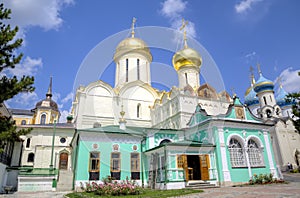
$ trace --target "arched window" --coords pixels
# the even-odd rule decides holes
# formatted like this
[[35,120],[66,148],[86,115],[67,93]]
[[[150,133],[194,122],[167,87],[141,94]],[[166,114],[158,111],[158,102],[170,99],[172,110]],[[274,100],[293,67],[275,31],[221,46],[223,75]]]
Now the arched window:
[[41,115],[40,124],[45,124],[46,120],[46,115],[44,114]]
[[161,141],[159,145],[161,146],[162,145],[167,144],[171,142],[169,139],[165,139]]
[[31,138],[27,138],[26,143],[26,148],[30,148]]
[[280,111],[280,109],[278,107],[276,110],[276,115],[279,115]]
[[271,118],[272,117],[272,113],[270,109],[268,109],[266,110],[267,118]]
[[140,102],[137,106],[137,118],[140,118],[141,114],[141,106]]
[[29,153],[28,155],[27,162],[34,162],[34,153]]
[[228,149],[230,154],[230,158],[232,167],[244,167],[246,164],[244,152],[244,150],[241,143],[235,138],[231,138],[229,144]]
[[263,166],[264,164],[263,165],[262,155],[262,151],[259,147],[256,141],[252,139],[251,139],[249,140],[248,141],[248,146],[247,144],[248,150],[248,152],[249,162],[251,166],[252,167]]
[[26,120],[22,120],[21,123],[21,125],[26,125]]

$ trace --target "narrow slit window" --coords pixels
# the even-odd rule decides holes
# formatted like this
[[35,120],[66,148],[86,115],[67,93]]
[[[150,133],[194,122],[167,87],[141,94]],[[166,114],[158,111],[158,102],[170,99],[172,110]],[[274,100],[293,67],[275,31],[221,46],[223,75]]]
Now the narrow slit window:
[[140,80],[140,59],[137,59],[137,80]]
[[129,61],[130,60],[126,59],[126,82],[128,82],[128,75],[129,65]]
[[31,138],[27,138],[26,143],[26,148],[30,148]]
[[265,95],[263,98],[265,105],[267,105],[267,101]]
[[186,84],[188,84],[188,77],[186,72],[185,74]]
[[137,106],[137,118],[140,118],[141,114],[141,106],[140,102]]

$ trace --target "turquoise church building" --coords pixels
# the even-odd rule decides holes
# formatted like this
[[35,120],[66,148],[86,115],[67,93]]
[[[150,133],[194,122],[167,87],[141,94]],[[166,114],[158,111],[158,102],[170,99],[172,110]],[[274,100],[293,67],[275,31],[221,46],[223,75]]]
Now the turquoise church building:
[[140,186],[163,189],[184,188],[198,182],[218,186],[229,186],[248,182],[254,174],[268,174],[272,173],[274,178],[280,178],[277,170],[268,130],[273,125],[264,123],[252,114],[240,101],[238,97],[234,97],[233,102],[226,113],[218,116],[210,116],[198,105],[189,122],[189,127],[181,130],[137,127],[122,127],[118,125],[99,127],[77,130],[71,144],[73,148],[74,186],[78,187],[92,181],[101,183],[103,178],[110,177],[116,180],[124,180],[129,179],[136,180]]

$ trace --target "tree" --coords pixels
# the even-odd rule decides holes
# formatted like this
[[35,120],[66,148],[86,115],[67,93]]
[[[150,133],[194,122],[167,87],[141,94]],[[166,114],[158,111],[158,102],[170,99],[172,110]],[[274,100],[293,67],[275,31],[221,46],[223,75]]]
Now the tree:
[[292,109],[293,113],[296,118],[294,120],[293,118],[295,127],[298,131],[299,134],[300,132],[300,92],[298,93],[290,93],[286,96],[286,100],[288,103],[292,103],[293,105],[292,104]]
[[[4,8],[4,4],[0,4],[0,77],[0,106],[7,100],[14,97],[16,95],[21,92],[30,92],[34,91],[33,82],[34,84],[34,77],[24,76],[19,79],[15,76],[10,77],[2,73],[4,71],[9,68],[13,69],[21,61],[23,54],[21,53],[18,54],[16,50],[22,45],[22,39],[15,39],[16,34],[18,31],[18,27],[11,29],[10,25],[6,23],[5,24],[6,20],[10,19],[11,9]],[[0,151],[4,146],[6,141],[13,141],[18,140],[19,136],[30,132],[30,129],[17,130],[15,123],[12,119],[4,116],[0,116]]]

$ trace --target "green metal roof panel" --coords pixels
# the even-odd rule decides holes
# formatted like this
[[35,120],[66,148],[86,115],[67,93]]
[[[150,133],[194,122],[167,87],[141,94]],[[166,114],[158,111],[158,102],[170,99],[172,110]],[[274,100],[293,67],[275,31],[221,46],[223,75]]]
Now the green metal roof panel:
[[30,176],[28,177],[33,176],[53,176],[58,175],[58,169],[42,168],[41,168],[21,167],[19,170],[19,176]]

